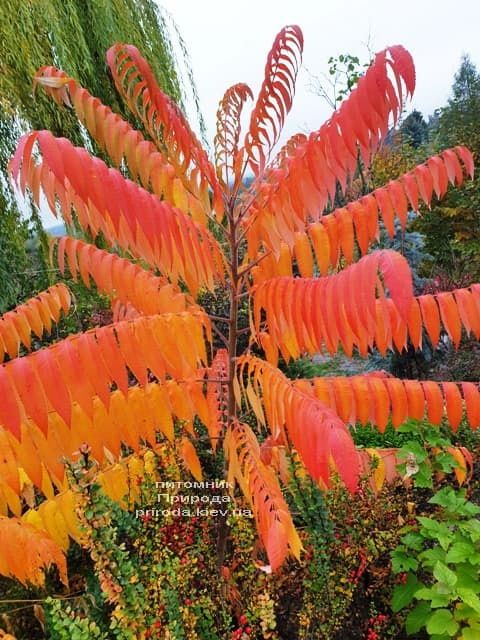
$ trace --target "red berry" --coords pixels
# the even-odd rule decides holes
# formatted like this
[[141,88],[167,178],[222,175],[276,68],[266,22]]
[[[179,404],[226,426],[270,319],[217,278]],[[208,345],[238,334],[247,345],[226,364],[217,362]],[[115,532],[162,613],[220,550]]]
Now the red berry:
[[248,634],[250,634],[252,632],[252,628],[249,626],[248,625],[245,629],[245,633]]
[[184,604],[188,606],[192,604],[192,601],[191,600],[187,598],[187,599],[184,600]]
[[241,615],[239,619],[240,624],[243,625],[247,624],[248,623],[248,619],[247,618],[245,615]]

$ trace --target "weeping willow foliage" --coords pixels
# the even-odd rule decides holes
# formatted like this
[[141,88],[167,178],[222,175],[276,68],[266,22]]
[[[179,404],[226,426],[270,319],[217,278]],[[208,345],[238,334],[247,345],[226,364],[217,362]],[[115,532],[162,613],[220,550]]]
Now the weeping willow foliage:
[[[105,52],[115,42],[128,42],[138,47],[151,65],[164,91],[181,105],[185,94],[177,67],[170,25],[154,0],[0,0],[0,170],[3,174],[0,184],[0,215],[3,219],[0,229],[0,276],[9,273],[8,284],[0,282],[0,313],[15,302],[21,287],[19,282],[15,283],[15,275],[25,263],[24,256],[15,261],[12,251],[6,249],[12,246],[12,232],[18,231],[17,245],[21,243],[25,231],[5,178],[5,169],[22,131],[26,129],[49,129],[57,135],[65,136],[77,144],[85,145],[85,131],[81,131],[76,118],[66,109],[60,109],[42,92],[32,93],[32,76],[41,65],[54,65],[61,68],[125,118],[131,118],[118,97],[107,71]],[[188,79],[198,111],[198,101],[187,62]],[[185,58],[186,54],[183,42],[177,38],[179,52]],[[7,228],[10,233],[9,237],[4,236]]]
[[[66,110],[60,110],[42,91],[32,95],[32,76],[40,66],[52,64],[61,68],[102,100],[124,116],[128,116],[118,98],[107,72],[104,53],[116,41],[128,42],[139,47],[152,66],[163,89],[176,100],[182,101],[181,83],[177,73],[171,38],[163,15],[153,0],[7,0],[0,3],[1,40],[0,45],[0,101],[2,119],[20,119],[32,127],[50,129],[57,135],[78,136],[78,127],[75,117]],[[19,133],[12,127],[12,149]]]

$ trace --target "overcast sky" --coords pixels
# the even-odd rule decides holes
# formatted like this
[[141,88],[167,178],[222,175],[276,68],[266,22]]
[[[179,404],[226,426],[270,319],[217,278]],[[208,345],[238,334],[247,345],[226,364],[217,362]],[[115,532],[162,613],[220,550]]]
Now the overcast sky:
[[[367,40],[374,52],[393,44],[403,44],[413,55],[417,72],[417,91],[407,110],[416,108],[427,114],[446,102],[454,74],[458,67],[462,53],[469,53],[476,65],[480,68],[480,0],[402,0],[395,2],[387,0],[246,0],[233,2],[226,0],[159,0],[161,4],[172,14],[187,45],[201,101],[201,107],[212,139],[217,104],[227,87],[237,82],[247,82],[255,92],[262,81],[266,56],[277,32],[286,24],[298,24],[304,32],[304,67],[317,76],[328,71],[328,57],[350,52],[364,60],[368,59]],[[330,113],[327,104],[308,90],[308,76],[304,71],[299,75],[294,106],[287,122],[285,135],[318,128]]]
[[[265,59],[277,32],[286,24],[298,24],[304,32],[304,67],[318,76],[328,71],[328,58],[343,53],[356,55],[363,60],[368,59],[367,41],[374,52],[393,44],[403,44],[413,55],[417,73],[417,89],[413,100],[407,107],[407,111],[416,108],[427,115],[445,103],[462,54],[467,52],[480,69],[480,0],[402,0],[398,2],[387,0],[247,0],[232,2],[228,0],[161,0],[161,4],[172,14],[187,45],[200,98],[201,108],[208,128],[209,140],[213,138],[217,105],[226,88],[237,82],[246,82],[256,93],[263,78]],[[303,69],[298,78],[294,106],[288,118],[281,141],[299,131],[310,131],[319,127],[331,112],[326,102],[309,91],[309,75]],[[45,210],[42,216],[47,227],[57,222]]]

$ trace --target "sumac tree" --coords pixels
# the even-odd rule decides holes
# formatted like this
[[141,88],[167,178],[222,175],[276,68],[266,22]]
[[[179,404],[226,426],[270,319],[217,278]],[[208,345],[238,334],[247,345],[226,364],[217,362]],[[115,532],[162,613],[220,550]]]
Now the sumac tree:
[[[198,420],[206,427],[214,456],[225,451],[225,478],[236,482],[250,502],[272,569],[277,570],[289,554],[300,556],[301,545],[281,489],[282,459],[293,450],[312,477],[326,487],[334,471],[354,493],[362,464],[347,424],[372,422],[382,430],[390,419],[396,427],[409,418],[427,418],[437,425],[445,415],[455,430],[465,411],[472,428],[480,425],[480,398],[477,385],[394,379],[383,374],[291,381],[278,369],[277,362],[323,351],[367,354],[373,349],[420,347],[424,331],[435,344],[443,328],[457,346],[464,330],[480,338],[480,285],[434,295],[413,296],[411,271],[404,257],[391,250],[368,252],[378,236],[380,218],[391,235],[396,217],[405,226],[408,212],[445,195],[449,184],[458,187],[473,170],[472,156],[464,146],[446,150],[395,180],[342,208],[330,210],[339,184],[343,190],[358,166],[358,153],[367,166],[416,85],[413,59],[402,46],[392,46],[378,54],[345,101],[316,132],[295,135],[274,155],[284,121],[291,107],[303,48],[302,31],[290,25],[279,32],[266,61],[265,76],[244,134],[240,130],[241,113],[253,96],[247,84],[230,87],[219,104],[214,165],[175,103],[158,87],[149,65],[134,46],[116,43],[108,52],[107,61],[117,89],[140,123],[137,131],[65,73],[53,67],[40,68],[34,81],[55,100],[73,111],[110,160],[112,166],[45,130],[23,135],[9,169],[20,191],[29,190],[38,204],[43,196],[51,210],[70,224],[77,223],[92,239],[101,236],[111,252],[74,237],[62,237],[51,250],[59,268],[113,298],[115,322],[68,338],[27,355],[19,355],[19,346],[30,347],[30,330],[40,335],[69,303],[65,289],[55,289],[13,311],[0,325],[0,349],[10,357],[0,368],[0,475],[3,508],[21,514],[20,495],[27,481],[61,504],[65,518],[74,507],[65,485],[62,456],[70,457],[86,441],[98,463],[107,465],[122,456],[122,444],[135,451],[143,441],[155,448],[158,437],[176,441],[186,464],[198,481],[201,471],[195,448]],[[21,576],[11,525],[0,519],[0,571]],[[225,317],[210,314],[198,304],[200,293],[228,291],[228,312]],[[250,299],[248,348],[239,353],[239,307]],[[258,430],[249,426],[244,418],[246,408],[256,416]],[[213,327],[223,347],[213,351]]]

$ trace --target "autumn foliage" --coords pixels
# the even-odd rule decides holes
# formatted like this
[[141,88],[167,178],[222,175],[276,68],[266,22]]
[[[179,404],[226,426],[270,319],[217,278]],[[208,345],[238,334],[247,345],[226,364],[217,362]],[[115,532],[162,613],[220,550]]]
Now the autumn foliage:
[[[286,477],[282,457],[293,451],[311,476],[324,488],[335,471],[353,493],[366,460],[354,447],[348,424],[369,422],[384,430],[389,418],[396,427],[409,417],[438,423],[444,416],[455,430],[464,414],[473,429],[480,425],[480,398],[477,384],[421,382],[376,375],[291,381],[278,369],[278,362],[322,351],[366,354],[422,345],[425,334],[435,345],[443,332],[458,346],[463,331],[480,338],[480,285],[433,295],[414,296],[410,269],[403,255],[387,250],[368,252],[379,236],[380,224],[393,236],[395,219],[406,225],[408,212],[430,204],[473,174],[473,158],[465,146],[448,149],[395,180],[341,209],[334,206],[337,188],[345,189],[361,161],[367,166],[416,85],[412,58],[402,46],[391,46],[378,54],[351,94],[325,124],[307,136],[297,134],[273,157],[286,116],[291,109],[303,48],[302,32],[296,25],[280,31],[267,58],[264,78],[243,139],[239,120],[253,93],[245,83],[228,88],[218,107],[214,166],[179,108],[158,86],[147,62],[133,45],[115,44],[106,57],[116,88],[143,128],[140,133],[61,70],[46,66],[36,73],[35,86],[75,113],[111,164],[45,130],[23,135],[9,169],[19,191],[30,192],[37,205],[44,197],[52,212],[110,247],[110,252],[78,238],[64,237],[52,244],[52,261],[64,272],[109,296],[116,311],[114,324],[69,337],[30,353],[32,332],[40,338],[70,307],[69,291],[60,283],[0,319],[0,358],[8,357],[0,369],[0,510],[19,519],[0,518],[0,572],[39,584],[38,567],[56,561],[64,577],[65,568],[54,546],[80,534],[72,515],[76,508],[66,480],[63,457],[72,458],[85,441],[107,478],[113,467],[124,478],[128,471],[122,460],[125,445],[135,453],[145,443],[154,450],[161,438],[177,443],[179,455],[196,480],[204,476],[195,448],[200,422],[206,428],[214,456],[225,454],[227,476],[236,482],[250,504],[273,571],[279,568],[289,554],[299,557],[302,548],[280,486]],[[199,305],[199,294],[221,287],[229,292],[229,317],[212,316]],[[7,562],[4,557],[18,534],[39,542],[36,558]],[[246,295],[250,300],[250,344],[245,352],[239,353],[239,307]],[[25,487],[32,485],[47,498],[40,508],[24,512]],[[254,413],[259,429],[251,429],[244,416],[247,409]],[[246,188],[244,178],[253,172],[253,182]],[[214,349],[219,334],[223,349]]]

